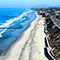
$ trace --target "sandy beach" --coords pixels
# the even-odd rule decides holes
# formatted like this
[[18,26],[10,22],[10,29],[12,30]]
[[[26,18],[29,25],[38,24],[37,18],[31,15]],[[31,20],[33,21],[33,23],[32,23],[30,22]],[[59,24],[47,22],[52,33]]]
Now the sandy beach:
[[45,40],[44,39],[46,35],[45,36],[44,29],[44,18],[42,18],[42,16],[39,16],[36,11],[35,15],[36,13],[36,19],[33,21],[31,23],[28,29],[25,30],[22,35],[24,35],[20,38],[19,39],[19,40],[12,45],[9,49],[5,55],[0,56],[0,60],[48,60],[45,55],[44,52],[45,44]]

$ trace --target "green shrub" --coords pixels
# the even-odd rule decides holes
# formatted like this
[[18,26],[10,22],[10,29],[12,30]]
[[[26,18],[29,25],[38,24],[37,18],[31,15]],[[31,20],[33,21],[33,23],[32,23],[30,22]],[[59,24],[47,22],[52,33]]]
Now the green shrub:
[[54,54],[57,54],[58,52],[55,48],[53,51]]

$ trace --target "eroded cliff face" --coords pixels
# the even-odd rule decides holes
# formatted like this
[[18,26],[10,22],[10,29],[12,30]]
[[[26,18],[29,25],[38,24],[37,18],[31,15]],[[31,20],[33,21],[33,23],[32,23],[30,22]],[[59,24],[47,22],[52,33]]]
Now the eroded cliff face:
[[49,39],[50,43],[53,48],[53,50],[51,51],[54,56],[59,59],[60,59],[60,29],[57,27],[55,25],[51,20],[49,17],[48,19],[46,19],[47,28],[49,35]]

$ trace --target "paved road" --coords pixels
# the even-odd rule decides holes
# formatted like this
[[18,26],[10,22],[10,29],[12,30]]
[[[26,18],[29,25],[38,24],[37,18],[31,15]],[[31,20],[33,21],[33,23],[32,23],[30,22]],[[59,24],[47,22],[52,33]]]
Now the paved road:
[[60,29],[60,20],[52,16],[50,17],[55,25]]

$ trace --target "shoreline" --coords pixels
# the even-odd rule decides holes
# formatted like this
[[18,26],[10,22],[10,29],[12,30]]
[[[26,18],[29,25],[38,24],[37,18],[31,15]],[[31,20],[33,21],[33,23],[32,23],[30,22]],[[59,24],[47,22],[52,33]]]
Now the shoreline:
[[9,48],[0,55],[0,59],[2,59],[2,56],[5,56],[8,52],[9,54],[10,49],[15,46],[16,43],[20,41],[23,36],[25,31],[30,27],[31,23],[35,20],[37,16],[36,17],[36,12],[32,13],[35,14],[35,19],[32,21],[31,22],[29,25],[29,27],[25,29],[17,40],[12,44],[11,45]]
[[[44,34],[44,26],[43,25],[44,24],[44,21],[43,21],[44,19],[41,19],[41,17],[40,16],[39,17],[37,13],[35,13],[37,17],[35,18],[35,20],[32,21],[29,26],[22,34],[21,37],[14,44],[12,44],[12,46],[9,48],[8,51],[6,52],[6,55],[3,56],[4,55],[0,56],[0,60],[17,60],[20,59],[20,60],[25,60],[25,59],[28,60],[29,59],[30,60],[30,59],[36,60],[36,56],[34,56],[34,54],[39,54],[37,55],[38,60],[43,59],[44,60],[46,59],[47,60],[47,58],[45,57],[45,55],[44,55],[45,42],[44,42],[45,34]],[[40,42],[42,43],[43,42],[43,44],[40,45]],[[39,50],[39,52],[37,50],[35,50],[37,48]],[[40,35],[42,35],[42,37]],[[34,43],[36,43],[36,45]],[[42,54],[42,56],[40,54]],[[37,42],[36,39],[37,39]],[[41,29],[43,29],[41,30]],[[35,31],[35,30],[37,30]],[[39,33],[40,32],[40,34]],[[28,33],[30,33],[28,34]],[[43,33],[41,34],[41,33]],[[37,35],[39,35],[37,36]],[[36,38],[36,37],[38,37]],[[42,39],[40,40],[40,39]],[[43,40],[41,41],[41,40]],[[39,47],[41,47],[39,48]],[[40,49],[40,48],[42,48]],[[40,51],[40,50],[42,50]],[[34,54],[33,53],[34,52]],[[41,21],[40,20],[41,20]],[[42,32],[41,31],[42,31]],[[23,59],[24,58],[24,59]]]
[[18,39],[7,48],[8,49],[4,51],[0,56],[2,56],[6,55],[6,54],[12,46],[13,46],[23,37],[24,33],[30,26],[30,25],[36,18],[37,17],[35,13],[37,12],[32,13],[35,15],[35,18],[30,22],[28,27],[20,34]]

